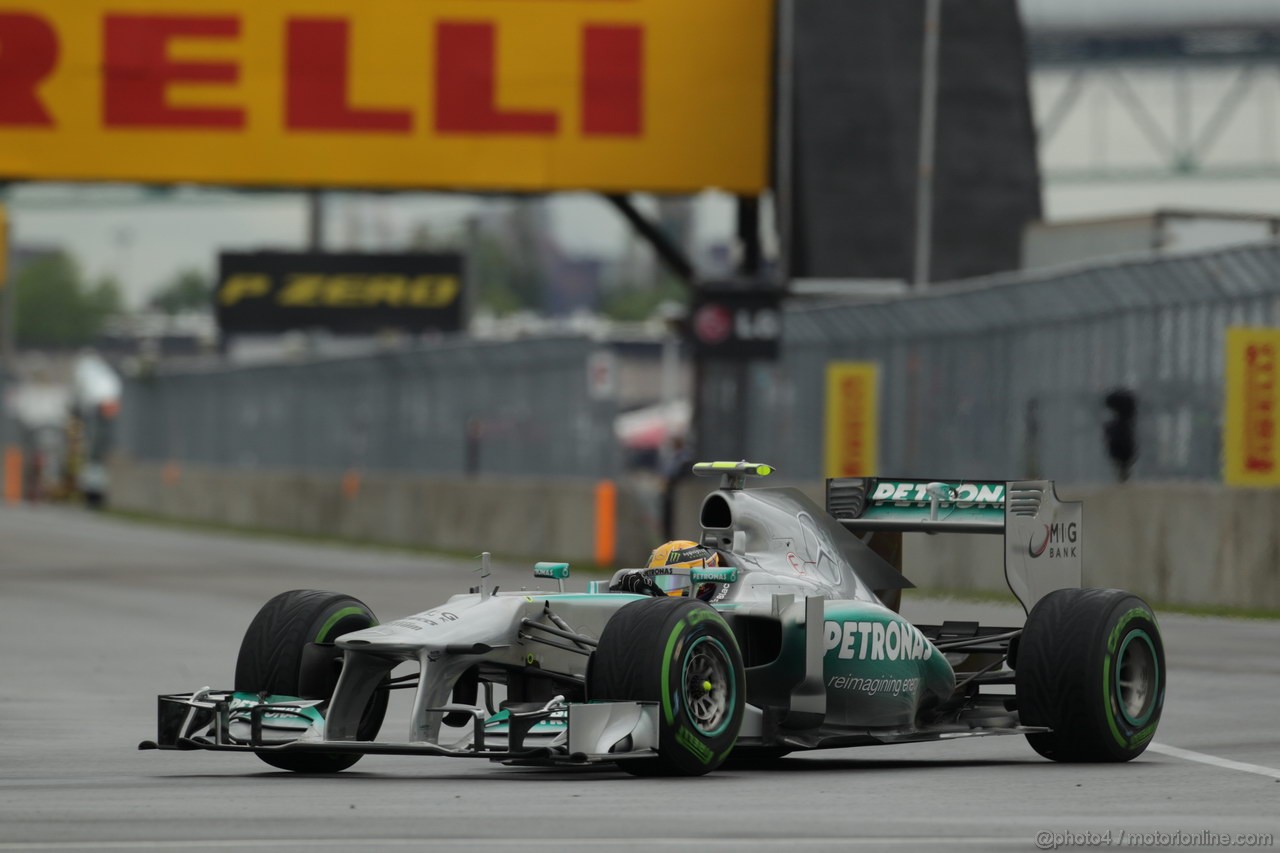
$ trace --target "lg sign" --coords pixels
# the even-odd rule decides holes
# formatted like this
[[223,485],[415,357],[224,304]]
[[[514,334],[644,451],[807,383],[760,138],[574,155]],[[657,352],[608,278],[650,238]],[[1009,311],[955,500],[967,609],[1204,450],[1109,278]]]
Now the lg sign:
[[[102,21],[101,110],[105,128],[158,128],[243,129],[248,121],[247,108],[226,95],[226,88],[242,79],[243,65],[230,59],[175,60],[170,57],[182,42],[194,49],[213,49],[242,39],[242,22],[238,16],[106,13]],[[352,23],[342,18],[301,16],[285,18],[282,35],[284,64],[283,108],[276,118],[287,131],[407,134],[414,132],[414,114],[406,107],[366,108],[350,102]],[[557,135],[563,117],[554,109],[513,109],[500,106],[497,89],[497,25],[489,22],[441,20],[434,25],[434,74],[420,88],[434,92],[434,128],[438,133]],[[580,27],[581,68],[580,132],[585,135],[639,137],[642,128],[643,30],[639,25],[589,24]],[[41,88],[63,62],[75,61],[64,48],[53,21],[39,13],[0,12],[0,125],[53,128],[58,124]],[[178,87],[205,91],[212,106],[177,106],[171,102]]]
[[703,356],[736,359],[762,358],[772,359],[777,357],[782,328],[780,291],[752,290],[714,285],[704,285],[697,290],[691,326],[694,341]]
[[0,0],[0,176],[383,186],[462,186],[515,188],[686,189],[714,185],[751,192],[765,183],[771,0],[521,0],[517,2],[442,0],[171,0],[145,6],[123,0],[69,0],[17,3]]
[[696,339],[705,345],[717,345],[723,343],[729,339],[733,333],[734,319],[731,311],[723,305],[714,303],[705,305],[698,309],[694,316],[694,331]]

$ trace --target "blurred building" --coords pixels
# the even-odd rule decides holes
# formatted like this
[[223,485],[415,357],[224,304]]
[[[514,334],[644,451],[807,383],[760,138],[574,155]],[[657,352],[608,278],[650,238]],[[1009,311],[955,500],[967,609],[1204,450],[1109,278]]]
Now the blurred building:
[[[924,3],[898,0],[808,0],[795,4],[794,79],[779,83],[792,101],[793,125],[779,132],[790,135],[790,271],[797,277],[899,279],[912,278],[921,109]],[[933,173],[933,231],[931,280],[946,281],[1017,268],[1022,227],[1040,218],[1040,182],[1028,84],[1024,35],[1015,0],[945,0],[942,13],[936,151]]]
[[210,312],[187,312],[172,315],[153,311],[124,314],[108,318],[95,344],[96,348],[111,360],[119,360],[131,356],[139,356],[170,359],[193,358],[210,354],[216,350],[217,332],[213,316]]
[[1034,34],[1060,32],[1122,33],[1127,31],[1160,29],[1185,31],[1226,26],[1251,28],[1275,26],[1280,13],[1272,0],[1114,0],[1018,0],[1027,28]]
[[1280,5],[1270,0],[1071,0],[1020,0],[1027,26],[1041,170],[1044,175],[1047,218],[1108,215],[1170,207],[1274,212],[1280,187]]
[[61,247],[53,245],[19,243],[10,246],[8,258],[9,262],[9,275],[11,279],[15,279],[21,274],[23,270],[35,263],[53,258],[59,255],[64,251]]
[[1023,268],[1032,269],[1121,257],[1158,256],[1170,253],[1184,253],[1260,243],[1280,237],[1280,212],[1275,215],[1185,210],[1158,210],[1149,214],[1064,220],[1034,223],[1026,229],[1023,245]]

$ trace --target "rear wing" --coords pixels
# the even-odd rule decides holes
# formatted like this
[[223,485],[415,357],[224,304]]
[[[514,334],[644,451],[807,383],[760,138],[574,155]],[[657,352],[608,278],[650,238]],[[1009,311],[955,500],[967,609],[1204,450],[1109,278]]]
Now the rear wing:
[[853,533],[898,532],[1003,534],[1006,577],[1011,590],[1028,612],[1041,597],[1056,589],[1082,586],[1083,503],[1059,501],[1052,481],[932,481],[879,478],[840,478],[827,480],[826,511]]

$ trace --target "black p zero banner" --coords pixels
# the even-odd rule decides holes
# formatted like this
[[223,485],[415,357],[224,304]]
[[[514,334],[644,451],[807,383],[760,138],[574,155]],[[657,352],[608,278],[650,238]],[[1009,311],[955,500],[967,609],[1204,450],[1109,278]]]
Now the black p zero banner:
[[254,253],[222,253],[215,302],[219,326],[224,334],[281,332],[293,329],[324,328],[339,334],[367,334],[391,328],[412,332],[460,330],[463,324],[463,260],[459,254],[395,254],[258,252]]

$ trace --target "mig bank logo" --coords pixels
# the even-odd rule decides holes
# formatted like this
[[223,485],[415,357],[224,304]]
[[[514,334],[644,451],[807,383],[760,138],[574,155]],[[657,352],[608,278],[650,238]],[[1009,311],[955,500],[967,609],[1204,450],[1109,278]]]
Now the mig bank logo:
[[1028,544],[1028,555],[1036,560],[1046,553],[1050,559],[1066,557],[1078,558],[1079,536],[1079,526],[1077,522],[1059,523],[1041,525],[1044,533],[1032,532]]

